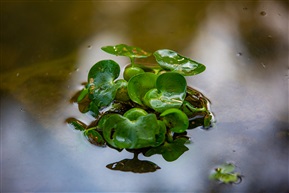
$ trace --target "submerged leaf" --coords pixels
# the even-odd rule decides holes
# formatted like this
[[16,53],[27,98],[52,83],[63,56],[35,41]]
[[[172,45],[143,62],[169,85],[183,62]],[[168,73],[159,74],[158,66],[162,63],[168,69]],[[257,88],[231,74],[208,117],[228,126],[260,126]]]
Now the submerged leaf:
[[207,68],[202,64],[185,57],[180,55],[174,51],[166,49],[156,51],[153,55],[155,56],[156,60],[162,68],[176,72],[186,76],[195,75],[201,73]]

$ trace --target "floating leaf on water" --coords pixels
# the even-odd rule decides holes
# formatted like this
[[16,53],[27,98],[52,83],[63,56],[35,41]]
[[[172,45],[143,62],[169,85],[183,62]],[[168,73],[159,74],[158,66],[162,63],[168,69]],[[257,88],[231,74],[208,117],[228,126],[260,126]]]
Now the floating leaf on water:
[[189,76],[198,74],[204,71],[205,71],[206,67],[202,64],[190,59],[180,55],[174,51],[167,49],[163,49],[161,50],[157,50],[153,55],[155,56],[156,60],[162,68],[173,71],[173,72],[177,72],[185,76]]
[[111,54],[118,56],[126,56],[132,58],[145,58],[150,56],[152,54],[148,52],[147,52],[142,49],[138,47],[130,46],[123,44],[117,44],[119,45],[111,46],[107,46],[100,48],[104,51]]
[[215,180],[225,184],[240,183],[242,179],[240,174],[234,171],[235,169],[235,165],[228,163],[229,164],[225,164],[221,165],[214,169],[214,170],[209,177],[211,180]]

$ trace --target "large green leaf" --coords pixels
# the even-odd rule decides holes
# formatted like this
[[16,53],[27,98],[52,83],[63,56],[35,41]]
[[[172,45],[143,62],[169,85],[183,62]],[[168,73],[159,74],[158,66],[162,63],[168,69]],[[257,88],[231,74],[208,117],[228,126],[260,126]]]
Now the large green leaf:
[[128,93],[131,100],[136,103],[140,105],[143,105],[143,98],[148,91],[156,86],[156,81],[158,76],[152,73],[146,72],[148,73],[144,73],[133,76],[128,82]]
[[124,44],[117,44],[119,45],[111,46],[107,46],[100,48],[104,51],[111,54],[118,56],[126,56],[132,58],[145,58],[151,55],[151,53],[145,51],[140,48],[126,45]]
[[186,95],[186,79],[181,74],[177,73],[170,72],[168,73],[160,74],[156,81],[156,88],[154,88],[148,91],[145,95],[143,99],[145,104],[153,109],[158,112],[162,112],[170,108],[178,108],[182,105]]
[[156,60],[162,68],[176,72],[186,76],[195,75],[200,73],[203,72],[206,68],[204,65],[195,61],[180,55],[174,51],[167,49],[163,49],[161,50],[157,50],[153,55],[155,56]]
[[128,116],[127,117],[117,114],[109,115],[111,116],[104,118],[107,120],[101,122],[104,137],[107,142],[112,146],[116,148],[123,149],[123,148],[130,149],[136,149],[154,146],[163,142],[164,141],[160,142],[160,138],[164,140],[165,131],[160,126],[155,114],[151,114],[141,115],[144,113],[139,111],[139,109],[134,109],[129,111],[136,111],[134,116],[133,114],[134,112],[130,112],[124,115]]
[[112,60],[103,60],[98,62],[90,69],[90,70],[88,74],[88,83],[87,87],[89,91],[89,96],[90,98],[97,107],[101,107],[109,105],[114,99],[116,95],[116,93],[121,84],[117,84],[113,81],[119,76],[120,70],[120,68],[118,64]]

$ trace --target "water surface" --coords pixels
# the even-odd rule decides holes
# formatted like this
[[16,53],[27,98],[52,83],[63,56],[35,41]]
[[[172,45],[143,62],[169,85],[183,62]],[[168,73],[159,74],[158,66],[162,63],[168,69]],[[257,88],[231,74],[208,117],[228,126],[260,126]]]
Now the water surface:
[[[24,2],[2,1],[1,7],[1,192],[193,192],[288,192],[288,40],[288,1],[233,2],[229,1],[179,2],[118,2],[114,1],[70,2]],[[82,135],[65,125],[65,118],[75,117],[87,123],[93,119],[79,113],[77,107],[69,103],[71,96],[81,88],[81,83],[86,81],[87,72],[93,64],[102,59],[111,58],[124,67],[129,61],[125,58],[111,56],[100,50],[102,46],[121,43],[137,46],[151,52],[167,47],[206,65],[207,69],[204,73],[186,79],[189,85],[203,92],[212,102],[212,109],[218,121],[212,129],[207,131],[197,128],[189,132],[193,143],[187,146],[191,149],[174,162],[165,162],[159,154],[148,158],[140,157],[152,161],[162,168],[153,173],[138,174],[108,170],[105,165],[127,158],[132,158],[132,154],[124,151],[120,153],[112,149],[95,147],[88,143]],[[235,185],[219,184],[208,179],[210,173],[216,166],[227,162],[235,163],[238,171],[244,176],[242,183]]]

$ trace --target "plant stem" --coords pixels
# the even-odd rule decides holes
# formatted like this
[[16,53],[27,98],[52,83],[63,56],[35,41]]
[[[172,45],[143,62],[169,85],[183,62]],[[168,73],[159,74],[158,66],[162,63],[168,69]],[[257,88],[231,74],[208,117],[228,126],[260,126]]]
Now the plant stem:
[[173,138],[172,133],[169,129],[167,132],[167,141],[170,142],[168,143],[173,142]]
[[191,105],[188,101],[184,101],[184,104],[193,112],[207,112],[207,109],[205,107],[199,108],[197,108]]
[[136,59],[132,57],[129,57],[131,62],[131,66],[134,67],[135,63],[134,60]]

